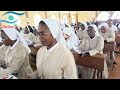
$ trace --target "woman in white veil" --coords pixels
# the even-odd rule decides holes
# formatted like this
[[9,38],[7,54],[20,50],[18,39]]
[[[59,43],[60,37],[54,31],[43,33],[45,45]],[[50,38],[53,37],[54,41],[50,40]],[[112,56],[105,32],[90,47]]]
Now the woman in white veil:
[[63,36],[66,35],[67,35],[66,40],[66,47],[71,50],[72,48],[73,50],[76,49],[79,44],[79,40],[77,36],[75,34],[70,28],[66,27],[65,27],[62,32],[63,32]]
[[[80,55],[84,56],[83,57],[96,55],[97,54],[103,54],[104,42],[104,40],[100,35],[96,26],[97,25],[89,25],[88,28],[87,32],[89,36],[89,37],[83,39],[83,40],[79,46],[78,47],[80,51]],[[82,78],[85,79],[92,79],[93,77],[94,71],[95,69],[90,68],[83,66],[82,65],[81,70]],[[107,79],[108,77],[108,70],[107,65],[105,60],[104,70],[103,73],[102,78]],[[99,78],[97,76],[97,72],[96,71],[94,79]]]
[[31,51],[24,39],[18,31],[14,28],[2,28],[1,32],[1,36],[2,38],[3,44],[0,48],[0,67],[4,68],[1,70],[0,71],[0,78],[4,78],[2,77],[12,74],[18,74],[16,75],[18,78],[22,77],[27,74],[32,73],[32,70],[29,63],[29,55],[31,52]]

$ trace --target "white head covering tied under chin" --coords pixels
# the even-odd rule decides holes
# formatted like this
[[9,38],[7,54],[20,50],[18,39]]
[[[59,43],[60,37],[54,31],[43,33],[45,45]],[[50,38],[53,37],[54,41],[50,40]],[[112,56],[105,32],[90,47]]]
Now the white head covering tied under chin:
[[99,29],[103,26],[109,28],[108,24],[106,23],[102,23],[99,25]]
[[62,32],[70,36],[72,35],[72,33],[70,29],[71,28],[65,27],[64,27]]
[[86,22],[82,22],[81,25],[82,23],[85,27],[85,31],[87,28],[88,27]]
[[70,43],[74,49],[75,48],[79,45],[79,40],[75,33],[69,28],[67,27],[65,27],[62,32],[70,36],[70,40],[69,38],[70,42]]
[[61,29],[60,24],[57,20],[51,19],[44,19],[46,20],[42,20],[44,23],[45,21],[45,23],[48,27],[50,30],[52,35],[56,40],[56,41],[65,46],[66,46],[64,38],[62,34],[62,33]]
[[95,34],[96,36],[100,36],[100,34],[99,34],[97,26],[93,24],[90,24],[92,25],[88,25],[94,28],[95,30]]
[[2,29],[11,40],[18,40],[22,43],[23,43],[26,48],[27,48],[29,54],[30,52],[31,54],[31,51],[24,39],[18,31],[14,28],[2,28]]

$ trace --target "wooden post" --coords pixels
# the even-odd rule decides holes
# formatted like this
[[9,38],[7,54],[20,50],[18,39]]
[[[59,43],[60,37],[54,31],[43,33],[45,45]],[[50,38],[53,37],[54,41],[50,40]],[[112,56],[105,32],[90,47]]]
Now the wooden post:
[[69,17],[68,15],[69,21],[69,25],[70,23],[70,10],[69,13]]
[[47,11],[45,11],[45,17],[47,20]]
[[93,20],[96,21],[97,15],[97,11],[95,11],[95,18],[94,16]]
[[95,21],[97,17],[98,16],[97,11],[95,11]]
[[27,25],[29,25],[29,22],[28,13],[29,12],[25,11],[26,19]]
[[97,11],[95,11],[95,17],[97,17]]
[[59,12],[59,23],[60,21],[60,10]]
[[78,22],[78,12],[76,12],[76,22]]

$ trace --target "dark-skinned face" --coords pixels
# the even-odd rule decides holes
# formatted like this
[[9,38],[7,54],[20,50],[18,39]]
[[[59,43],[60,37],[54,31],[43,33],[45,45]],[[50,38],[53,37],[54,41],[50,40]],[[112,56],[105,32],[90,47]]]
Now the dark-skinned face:
[[6,34],[2,29],[1,32],[1,37],[4,45],[6,46],[10,46],[12,42],[12,41]]
[[87,32],[90,38],[94,38],[95,36],[95,29],[91,26],[89,26]]
[[83,24],[80,25],[80,26],[83,31],[85,29],[85,25]]
[[33,32],[33,33],[36,37],[37,34],[37,32],[36,28]]
[[25,29],[25,34],[28,34],[29,32],[29,31],[26,27]]
[[39,35],[39,38],[43,46],[49,46],[53,43],[54,39],[47,25],[42,25],[41,23],[38,27],[38,31],[37,35]]
[[108,20],[108,26],[111,26],[113,24],[112,20]]

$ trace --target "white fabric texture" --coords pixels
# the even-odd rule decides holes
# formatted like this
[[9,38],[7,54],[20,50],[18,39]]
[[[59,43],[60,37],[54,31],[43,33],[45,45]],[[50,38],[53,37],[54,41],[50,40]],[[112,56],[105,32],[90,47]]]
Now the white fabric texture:
[[99,29],[103,26],[109,28],[108,24],[106,23],[102,23],[99,25]]
[[26,42],[20,33],[14,28],[2,28],[2,29],[11,40],[19,40],[22,44],[23,42],[23,44],[27,49],[29,54],[30,52],[31,54],[31,51]]
[[62,30],[64,31],[62,32],[70,36],[69,41],[69,42],[72,46],[73,50],[74,49],[79,45],[79,40],[75,33],[70,29],[70,28],[66,27]]

